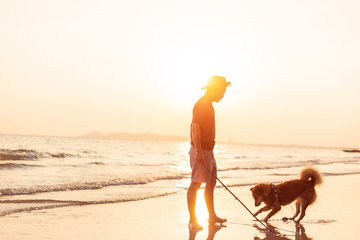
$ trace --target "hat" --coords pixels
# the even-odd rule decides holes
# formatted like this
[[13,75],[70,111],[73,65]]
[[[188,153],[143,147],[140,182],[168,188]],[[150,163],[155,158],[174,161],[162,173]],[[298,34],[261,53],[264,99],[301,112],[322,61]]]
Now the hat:
[[208,81],[207,86],[206,86],[202,88],[201,89],[216,88],[225,87],[225,88],[229,85],[231,85],[231,82],[227,82],[225,78],[226,77],[216,76],[212,76]]

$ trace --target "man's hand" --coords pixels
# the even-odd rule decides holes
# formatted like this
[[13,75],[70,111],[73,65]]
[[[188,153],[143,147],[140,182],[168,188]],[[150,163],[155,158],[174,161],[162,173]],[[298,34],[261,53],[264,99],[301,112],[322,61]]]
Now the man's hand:
[[197,161],[201,164],[205,163],[204,162],[204,156],[202,152],[203,151],[196,151],[195,153],[195,157],[196,161]]
[[191,125],[191,137],[194,143],[195,149],[196,149],[195,154],[195,159],[198,163],[203,164],[205,159],[202,151],[201,144],[200,126],[199,123],[195,122],[194,121]]

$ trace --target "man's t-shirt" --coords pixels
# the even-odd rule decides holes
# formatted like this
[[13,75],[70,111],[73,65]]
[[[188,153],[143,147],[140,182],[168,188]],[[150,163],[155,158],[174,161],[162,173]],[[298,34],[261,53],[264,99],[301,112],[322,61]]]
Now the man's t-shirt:
[[[215,143],[215,118],[214,109],[212,103],[207,101],[202,98],[200,98],[195,104],[193,110],[193,116],[192,123],[197,123],[200,125],[201,145],[202,148],[208,150],[213,150]],[[191,145],[195,147],[193,140],[192,135],[191,138]]]

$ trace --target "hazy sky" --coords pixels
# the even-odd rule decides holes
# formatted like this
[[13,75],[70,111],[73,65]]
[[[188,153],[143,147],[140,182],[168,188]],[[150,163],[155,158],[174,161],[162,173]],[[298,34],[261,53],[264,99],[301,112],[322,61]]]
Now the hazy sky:
[[95,130],[105,133],[118,132],[147,132],[188,136],[193,104],[204,92],[200,89],[212,75],[222,75],[232,82],[223,100],[214,104],[217,121],[217,140],[250,143],[283,144],[360,147],[360,2],[356,0],[333,1],[329,0],[260,0],[256,1],[226,0],[180,0],[131,0],[97,1],[91,0],[27,1],[1,0],[0,8],[0,133],[72,136],[80,135]]

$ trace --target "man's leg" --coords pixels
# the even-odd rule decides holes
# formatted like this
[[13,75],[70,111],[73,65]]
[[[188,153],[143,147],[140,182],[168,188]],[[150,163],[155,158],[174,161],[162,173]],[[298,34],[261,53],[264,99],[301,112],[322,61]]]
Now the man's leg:
[[212,181],[208,183],[206,183],[204,194],[205,199],[207,207],[209,214],[209,224],[222,223],[228,221],[225,219],[220,218],[216,215],[214,207],[214,190],[216,183],[216,179],[212,179]]
[[189,227],[202,230],[203,229],[201,225],[198,223],[196,218],[195,211],[196,202],[197,192],[201,185],[201,183],[195,182],[191,182],[191,183],[187,192],[187,200],[188,208],[190,216]]

